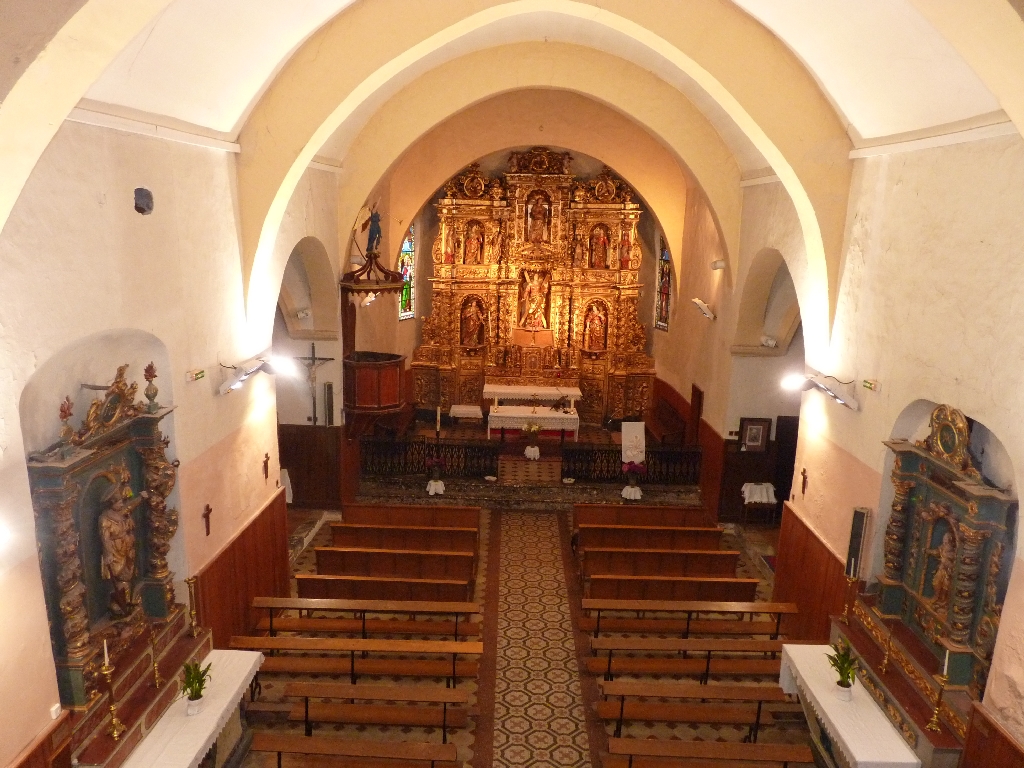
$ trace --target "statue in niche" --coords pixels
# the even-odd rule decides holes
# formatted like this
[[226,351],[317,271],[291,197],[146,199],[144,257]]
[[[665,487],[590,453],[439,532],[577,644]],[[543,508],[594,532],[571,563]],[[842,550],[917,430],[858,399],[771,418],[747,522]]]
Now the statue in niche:
[[631,238],[629,228],[624,226],[622,231],[622,235],[620,243],[619,254],[620,269],[629,269],[631,253]]
[[134,510],[148,494],[144,492],[136,497],[128,485],[128,474],[124,469],[118,483],[103,497],[104,509],[99,516],[98,523],[102,548],[101,561],[101,577],[110,581],[113,587],[110,608],[115,616],[127,616],[132,612],[134,605],[131,588],[136,575],[136,547]]
[[446,227],[444,242],[443,263],[450,264],[454,264],[455,246],[453,234],[451,227]]
[[470,223],[467,229],[465,243],[464,260],[464,264],[480,264],[482,260],[483,244],[483,232],[481,224],[475,221]]
[[602,224],[598,224],[591,230],[590,239],[590,250],[589,267],[595,269],[600,269],[607,268],[607,264],[609,247],[609,235],[607,227]]
[[955,538],[952,531],[947,531],[943,536],[941,544],[936,548],[928,550],[928,555],[936,557],[939,562],[931,581],[933,607],[938,608],[948,606],[955,564],[957,547]]
[[528,210],[527,239],[529,243],[537,244],[549,241],[548,226],[550,204],[544,192],[534,192],[528,200]]
[[548,328],[547,313],[547,297],[550,280],[547,272],[523,270],[523,284],[521,289],[520,312],[519,324],[523,328],[531,330],[540,330]]
[[577,232],[574,243],[573,260],[573,265],[579,267],[584,266],[584,246],[579,232]]
[[595,303],[590,305],[584,323],[584,348],[589,351],[602,351],[606,349],[606,336],[607,320],[605,310]]
[[484,326],[486,317],[480,301],[473,297],[465,303],[461,316],[461,342],[463,346],[475,347],[483,345],[484,333]]
[[504,241],[504,235],[502,227],[502,222],[499,221],[497,226],[492,235],[489,242],[491,257],[491,261],[499,263],[502,261],[502,253]]

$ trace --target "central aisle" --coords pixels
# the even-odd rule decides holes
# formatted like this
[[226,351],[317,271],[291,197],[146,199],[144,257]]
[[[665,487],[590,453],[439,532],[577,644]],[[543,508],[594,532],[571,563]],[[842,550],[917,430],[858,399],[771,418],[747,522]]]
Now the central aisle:
[[495,768],[535,766],[590,766],[588,737],[562,556],[557,514],[525,511],[505,511],[501,513],[500,565],[494,718],[493,764]]

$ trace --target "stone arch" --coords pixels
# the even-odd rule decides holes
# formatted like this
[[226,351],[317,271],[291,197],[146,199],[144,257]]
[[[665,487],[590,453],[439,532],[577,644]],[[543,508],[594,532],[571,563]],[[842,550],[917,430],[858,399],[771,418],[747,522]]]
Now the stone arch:
[[292,250],[282,276],[278,303],[289,334],[294,339],[321,340],[334,340],[338,339],[339,315],[339,298],[335,283],[334,272],[327,249],[317,237],[308,236],[301,239]]
[[[789,274],[785,258],[779,250],[770,247],[762,249],[755,254],[744,279],[737,312],[737,325],[731,350],[733,354],[744,355],[785,354],[801,322],[799,295],[783,295],[781,305],[774,308],[771,327],[766,326],[766,317],[773,294],[773,287],[778,285],[780,278],[786,278]],[[770,335],[777,339],[779,345],[774,348],[763,347],[761,340],[763,335]]]

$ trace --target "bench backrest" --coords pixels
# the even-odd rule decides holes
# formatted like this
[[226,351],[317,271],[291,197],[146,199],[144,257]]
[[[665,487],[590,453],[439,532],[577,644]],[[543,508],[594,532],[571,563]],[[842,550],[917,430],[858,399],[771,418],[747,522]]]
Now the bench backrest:
[[721,684],[709,685],[687,682],[659,683],[655,682],[609,681],[599,680],[598,684],[603,694],[608,696],[693,699],[726,701],[761,701],[784,702],[788,700],[785,693],[778,685],[755,685]]
[[614,526],[602,525],[580,525],[578,532],[578,548],[585,549],[596,547],[601,548],[693,550],[719,550],[723,530],[717,528],[689,527]]
[[810,748],[801,744],[756,743],[752,744],[732,742],[609,738],[608,743],[609,754],[633,755],[731,761],[743,760],[778,763],[785,762],[814,762]]
[[392,576],[412,578],[472,581],[475,577],[475,552],[427,552],[327,547],[315,547],[317,574],[322,575]]
[[356,505],[344,505],[342,512],[343,521],[349,523],[442,527],[479,528],[480,507],[463,506],[372,505]]
[[464,704],[469,702],[469,693],[464,689],[445,688],[438,686],[419,686],[373,685],[342,683],[302,682],[285,683],[284,695],[289,697],[332,698],[368,701],[374,700],[448,704]]
[[252,606],[257,609],[279,609],[356,612],[426,614],[482,614],[482,609],[477,603],[467,602],[382,601],[378,600],[341,600],[270,597],[255,597]]
[[593,610],[657,612],[682,612],[695,614],[706,613],[770,614],[797,614],[799,609],[795,603],[755,601],[697,601],[625,600],[587,598],[582,601],[583,610]]
[[331,523],[332,546],[419,551],[476,551],[478,547],[478,531],[476,527],[469,528],[447,527],[420,527],[343,523]]
[[626,637],[603,637],[591,638],[591,647],[594,652],[611,650],[624,651],[635,651],[700,652],[753,653],[781,653],[783,641],[775,640],[762,640],[739,638],[659,638],[628,636]]
[[709,514],[701,507],[676,507],[644,505],[630,506],[611,504],[575,504],[573,508],[573,524],[575,530],[580,524],[593,525],[626,525],[649,526],[691,527],[709,527],[714,522]]
[[459,654],[480,655],[483,651],[483,642],[477,641],[403,640],[324,637],[303,637],[233,636],[230,641],[231,648],[246,650],[275,650],[321,652],[391,653],[404,654],[443,655]]
[[451,602],[469,601],[469,582],[464,580],[409,579],[397,578],[296,574],[298,597],[360,600]]
[[454,762],[457,757],[457,747],[453,744],[435,744],[418,742],[376,741],[364,739],[343,739],[332,737],[307,736],[255,731],[251,747],[253,751],[297,754],[326,755],[393,760],[410,760],[430,762]]
[[753,601],[759,581],[755,579],[686,577],[614,576],[595,575],[590,577],[588,597],[599,599],[638,600],[684,600],[707,601]]
[[595,574],[616,575],[653,575],[702,576],[735,576],[739,555],[739,551],[637,550],[590,548],[583,550],[583,576],[588,577]]

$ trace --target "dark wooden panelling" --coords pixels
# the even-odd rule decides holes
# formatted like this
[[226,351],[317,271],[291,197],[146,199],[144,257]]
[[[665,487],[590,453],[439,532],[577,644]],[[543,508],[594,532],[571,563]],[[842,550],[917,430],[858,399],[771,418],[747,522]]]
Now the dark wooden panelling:
[[700,483],[703,503],[705,507],[716,519],[719,506],[724,465],[725,442],[721,436],[703,420],[700,422],[699,437],[702,454],[701,477]]
[[740,446],[738,440],[729,440],[724,442],[724,459],[721,483],[721,496],[718,508],[718,520],[723,521],[740,521],[743,504],[741,492],[743,484],[748,483],[775,482],[776,454],[776,444],[770,440],[764,453],[756,453],[738,450]]
[[342,427],[279,424],[278,428],[280,461],[282,467],[288,470],[293,492],[293,505],[301,507],[341,509],[341,485],[340,480]]
[[847,585],[844,573],[844,563],[832,553],[808,526],[799,518],[788,504],[784,504],[777,559],[773,601],[797,603],[799,614],[784,617],[783,630],[789,639],[827,644],[830,632],[829,616],[842,613]]
[[283,488],[254,519],[215,558],[196,574],[197,618],[200,626],[212,628],[214,648],[227,648],[231,635],[245,635],[254,627],[258,617],[251,607],[252,599],[257,596],[286,596],[290,595],[289,580],[291,574],[288,559],[287,509]]
[[961,757],[960,768],[1024,768],[1024,746],[1015,741],[1009,733],[987,713],[981,704],[975,702],[973,708],[965,746]]
[[68,710],[64,710],[58,718],[31,742],[21,754],[17,756],[11,765],[11,768],[71,768],[71,723]]

